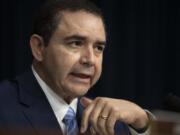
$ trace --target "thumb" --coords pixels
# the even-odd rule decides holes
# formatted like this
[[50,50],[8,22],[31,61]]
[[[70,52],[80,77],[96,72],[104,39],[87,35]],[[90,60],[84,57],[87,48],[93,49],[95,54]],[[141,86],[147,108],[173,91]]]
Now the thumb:
[[80,100],[80,102],[82,105],[82,106],[86,108],[88,105],[92,103],[92,100],[86,97],[82,97]]

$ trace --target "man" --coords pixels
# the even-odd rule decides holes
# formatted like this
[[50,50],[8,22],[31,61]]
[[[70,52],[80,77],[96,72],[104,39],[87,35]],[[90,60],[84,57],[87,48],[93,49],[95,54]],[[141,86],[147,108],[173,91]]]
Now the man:
[[[37,16],[34,24],[33,33],[30,38],[30,46],[34,57],[31,70],[30,70],[13,80],[3,82],[0,87],[0,109],[0,118],[1,134],[31,134],[51,134],[55,135],[62,134],[66,134],[70,135],[75,134],[89,134],[110,135],[119,134],[123,135],[145,133],[148,126],[149,120],[147,113],[137,105],[131,102],[119,99],[106,98],[102,97],[98,97],[92,100],[83,96],[98,80],[101,74],[102,68],[103,53],[106,43],[106,38],[105,25],[100,11],[92,2],[85,0],[50,0],[44,5]],[[77,118],[73,119],[70,126],[66,124],[65,118],[70,109],[71,114],[77,114]]]

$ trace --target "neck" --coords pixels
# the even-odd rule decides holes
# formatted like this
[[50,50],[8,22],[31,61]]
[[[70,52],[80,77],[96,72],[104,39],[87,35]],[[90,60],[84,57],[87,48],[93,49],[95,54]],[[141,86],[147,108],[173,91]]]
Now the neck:
[[66,96],[68,95],[64,93],[63,90],[60,89],[55,87],[56,86],[53,82],[53,80],[52,82],[49,76],[48,78],[48,74],[47,76],[45,71],[44,73],[44,69],[42,65],[40,65],[42,64],[35,61],[33,61],[33,67],[36,72],[41,79],[52,89],[55,93],[63,99],[64,99],[64,100],[67,104],[71,104],[69,103],[73,102],[71,101],[77,97],[70,96]]

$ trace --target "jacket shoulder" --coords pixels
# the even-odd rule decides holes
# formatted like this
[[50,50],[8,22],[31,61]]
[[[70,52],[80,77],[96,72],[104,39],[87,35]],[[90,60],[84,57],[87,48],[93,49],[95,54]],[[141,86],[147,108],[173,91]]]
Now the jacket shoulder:
[[0,101],[7,101],[5,100],[9,101],[11,98],[11,100],[15,98],[14,97],[18,96],[17,95],[18,86],[16,81],[14,80],[4,80],[6,81],[2,81],[0,84]]

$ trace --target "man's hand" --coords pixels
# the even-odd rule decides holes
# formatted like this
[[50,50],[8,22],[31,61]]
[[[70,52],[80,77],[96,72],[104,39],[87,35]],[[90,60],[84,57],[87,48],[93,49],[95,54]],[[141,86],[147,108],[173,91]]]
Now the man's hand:
[[97,97],[96,99],[92,100],[85,97],[84,97],[80,99],[81,104],[85,107],[85,109],[83,113],[81,124],[81,133],[84,133],[87,129],[89,122],[90,122],[97,133],[105,135],[114,135],[114,130],[115,122],[118,120],[130,125],[134,128],[137,129],[141,129],[147,126],[147,125],[149,121],[148,117],[145,111],[137,105],[129,101],[118,99],[109,98]]

